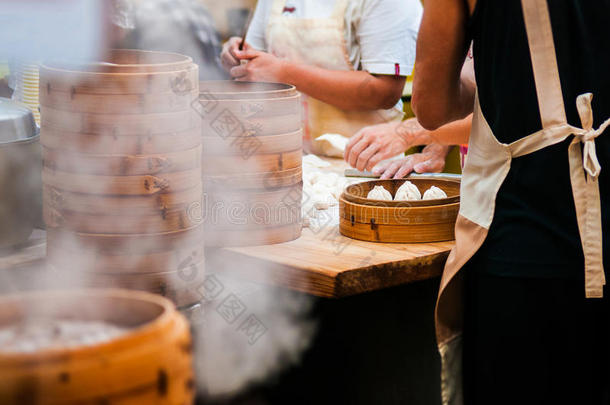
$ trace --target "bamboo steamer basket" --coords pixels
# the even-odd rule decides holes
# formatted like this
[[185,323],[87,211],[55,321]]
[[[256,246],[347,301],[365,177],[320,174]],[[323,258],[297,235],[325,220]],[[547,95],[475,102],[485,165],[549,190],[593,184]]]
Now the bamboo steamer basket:
[[455,238],[454,229],[459,209],[459,194],[460,182],[455,180],[432,178],[411,178],[410,181],[417,186],[422,193],[430,187],[435,186],[440,188],[447,194],[447,198],[432,200],[406,201],[387,201],[366,199],[368,192],[380,184],[394,196],[396,191],[406,180],[381,180],[369,181],[348,186],[339,199],[340,219],[340,231],[342,235],[355,239],[374,242],[395,243],[419,243],[447,241]]
[[121,290],[74,290],[58,292],[39,292],[5,296],[0,299],[0,327],[20,322],[27,318],[103,321],[130,329],[127,333],[107,342],[95,345],[48,349],[27,353],[12,353],[0,351],[0,403],[7,405],[37,404],[41,405],[100,404],[192,404],[194,400],[194,378],[192,362],[192,344],[187,321],[175,308],[171,302],[161,297],[146,293]]
[[[205,274],[202,226],[200,224],[189,229],[155,234],[97,234],[77,233],[57,228],[49,228],[47,239],[47,263],[61,276],[65,276],[65,284],[76,287],[114,287],[134,289],[156,293],[171,299],[180,307],[189,306],[201,300],[202,296],[197,290],[204,282]],[[78,269],[78,276],[74,276],[75,269]]]
[[302,128],[300,96],[294,86],[276,83],[233,82],[200,82],[200,113],[202,117],[203,176],[205,193],[204,202],[205,212],[206,244],[218,246],[235,246],[258,245],[286,242],[298,238],[301,232],[302,162]]
[[201,134],[199,129],[158,134],[149,134],[126,136],[119,137],[111,134],[86,134],[53,129],[47,126],[44,130],[45,136],[41,141],[42,145],[50,149],[60,149],[67,152],[77,152],[81,154],[87,154],[115,155],[119,154],[132,155],[151,155],[189,150],[201,144]]
[[130,50],[111,51],[108,63],[80,64],[61,62],[50,62],[41,67],[41,126],[43,150],[44,216],[48,231],[47,255],[51,266],[68,275],[75,268],[80,268],[87,285],[98,287],[124,287],[156,292],[171,298],[179,305],[189,305],[199,301],[186,287],[179,273],[182,260],[195,250],[199,256],[195,264],[198,278],[203,277],[203,238],[200,216],[202,188],[201,165],[201,116],[195,107],[199,107],[198,68],[189,57],[171,53]]

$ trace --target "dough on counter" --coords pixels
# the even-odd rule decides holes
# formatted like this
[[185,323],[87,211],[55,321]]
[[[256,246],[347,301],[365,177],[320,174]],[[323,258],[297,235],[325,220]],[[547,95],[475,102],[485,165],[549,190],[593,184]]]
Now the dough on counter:
[[319,151],[325,156],[342,158],[348,142],[349,142],[349,138],[339,134],[323,134],[315,139],[314,142]]
[[308,166],[314,168],[323,168],[331,166],[331,164],[321,159],[317,156],[313,154],[309,154],[302,157],[302,163],[304,167]]
[[422,199],[425,200],[438,199],[447,198],[447,194],[441,189],[435,186],[433,186],[426,190],[425,192]]
[[374,187],[367,195],[367,199],[383,200],[387,200],[390,201],[393,199],[391,193],[382,186],[374,186]]
[[416,185],[409,181],[405,181],[398,189],[395,195],[394,200],[400,201],[404,201],[421,200],[422,198],[420,190],[418,189]]

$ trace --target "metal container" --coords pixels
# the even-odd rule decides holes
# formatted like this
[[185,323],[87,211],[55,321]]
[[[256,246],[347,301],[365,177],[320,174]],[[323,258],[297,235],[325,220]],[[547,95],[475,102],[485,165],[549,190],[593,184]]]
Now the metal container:
[[0,98],[0,249],[14,246],[24,242],[28,239],[35,225],[41,222],[42,208],[42,183],[41,179],[42,163],[42,155],[37,128],[32,114],[27,107],[4,98]]

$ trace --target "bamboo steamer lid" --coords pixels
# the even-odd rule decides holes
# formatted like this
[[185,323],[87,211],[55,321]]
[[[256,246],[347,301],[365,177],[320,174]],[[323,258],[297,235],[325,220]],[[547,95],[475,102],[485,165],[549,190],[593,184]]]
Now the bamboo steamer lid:
[[130,329],[125,334],[107,342],[95,345],[48,349],[29,353],[10,353],[0,351],[0,402],[6,405],[41,404],[91,404],[110,403],[133,404],[151,403],[160,404],[192,404],[194,399],[194,379],[192,363],[192,345],[188,324],[169,300],[148,293],[120,290],[74,290],[58,292],[39,292],[5,296],[0,299],[0,325],[7,325],[22,321],[27,317],[54,319],[70,319],[103,321]]

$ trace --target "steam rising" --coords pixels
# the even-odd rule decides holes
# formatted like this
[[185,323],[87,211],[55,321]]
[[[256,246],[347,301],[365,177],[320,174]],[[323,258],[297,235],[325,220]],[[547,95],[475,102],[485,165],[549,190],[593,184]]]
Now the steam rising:
[[[297,364],[315,333],[315,324],[309,317],[312,301],[303,295],[272,287],[274,281],[265,267],[254,268],[252,263],[235,258],[203,271],[203,236],[194,230],[204,219],[205,211],[196,212],[195,207],[205,210],[206,190],[180,186],[191,182],[193,173],[201,174],[200,161],[184,166],[184,161],[169,159],[170,165],[159,172],[149,172],[151,159],[167,159],[169,146],[179,144],[191,145],[186,150],[200,149],[198,145],[192,145],[193,134],[188,131],[168,131],[152,124],[145,133],[129,133],[129,127],[117,124],[95,134],[73,135],[64,130],[57,139],[48,138],[47,146],[61,152],[56,157],[63,169],[54,168],[48,158],[44,181],[50,184],[62,170],[76,174],[62,180],[69,190],[44,190],[50,205],[44,213],[48,224],[94,234],[109,234],[111,230],[121,236],[100,244],[74,232],[58,234],[50,241],[50,249],[61,246],[60,257],[50,257],[60,268],[50,267],[42,275],[14,288],[58,288],[92,286],[110,286],[143,289],[167,295],[181,306],[201,300],[202,306],[192,315],[197,351],[194,356],[199,389],[206,396],[231,396],[255,383],[264,381],[287,367]],[[184,50],[185,37],[162,35],[158,21],[169,16],[165,14],[152,15],[154,8],[149,4],[139,23],[155,22],[154,27],[142,27],[148,31],[154,30],[164,38],[163,51]],[[88,47],[83,37],[75,47],[58,31],[48,34],[64,49],[81,50],[79,55],[57,53],[55,45],[51,51],[53,58],[90,56],[97,53],[96,47]],[[150,187],[173,192],[171,199],[162,191],[150,198],[128,193],[133,186],[129,177],[150,176]],[[143,172],[131,166],[104,166],[109,160],[121,155],[126,158],[146,157]],[[236,149],[230,142],[214,142],[215,148],[206,151],[206,155],[226,156]],[[235,269],[260,274],[257,285],[230,275]],[[224,198],[230,203],[247,203],[248,194],[234,190]],[[244,175],[256,171],[257,157],[253,155],[243,159]],[[200,77],[218,78],[215,62],[201,67]],[[171,228],[171,224],[177,224],[189,235],[177,237],[162,235]],[[276,212],[274,207],[259,206],[256,217],[263,222],[270,219],[266,212]],[[206,114],[194,98],[191,118]],[[240,219],[229,216],[229,225],[240,225]],[[37,55],[24,55],[34,60],[33,56],[52,56],[38,50]],[[232,302],[237,312],[231,314],[226,305]],[[178,102],[184,94],[167,95]],[[13,277],[1,281],[5,290]],[[106,155],[103,159],[95,159],[92,154]],[[167,268],[179,270],[169,276]],[[234,238],[249,238],[236,232]],[[127,177],[118,185],[117,176]],[[43,111],[43,133],[46,118]],[[185,123],[178,118],[171,122]],[[22,184],[31,183],[27,177]],[[80,159],[74,152],[83,153]],[[190,2],[176,2],[183,6]],[[296,215],[291,210],[286,215]],[[300,195],[294,201],[300,203]]]

